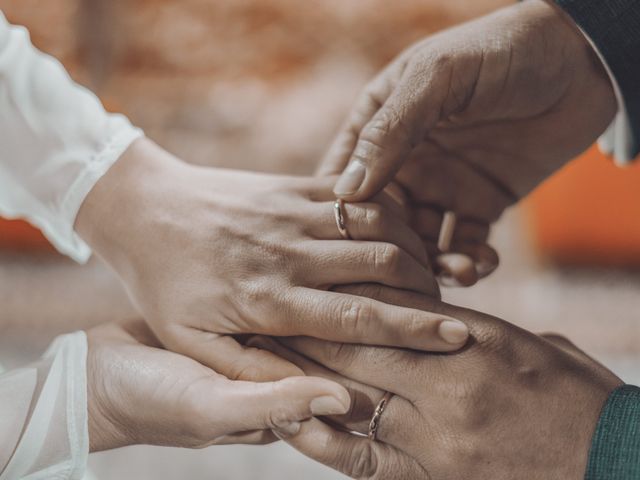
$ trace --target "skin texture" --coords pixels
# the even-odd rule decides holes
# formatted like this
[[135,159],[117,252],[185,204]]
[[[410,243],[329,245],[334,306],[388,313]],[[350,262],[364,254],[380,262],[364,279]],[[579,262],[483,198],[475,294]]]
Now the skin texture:
[[[243,347],[230,334],[257,333],[280,336],[307,335],[325,339],[398,346],[437,351],[455,350],[464,344],[468,331],[460,321],[440,328],[449,317],[394,306],[329,290],[334,285],[371,282],[437,295],[439,290],[420,239],[403,221],[404,212],[392,196],[384,192],[368,203],[347,205],[347,226],[355,241],[342,241],[334,220],[332,187],[336,178],[289,177],[198,167],[183,163],[146,139],[138,140],[94,187],[79,212],[76,228],[89,245],[120,275],[133,301],[165,348],[188,356],[232,379],[277,380],[286,363],[270,354]],[[289,364],[287,375],[301,374],[297,368]]]
[[[460,353],[436,355],[396,349],[339,344],[300,337],[275,341],[263,337],[252,339],[251,344],[269,349],[295,363],[308,374],[320,376],[339,382],[349,390],[352,402],[348,415],[330,417],[330,424],[314,419],[304,423],[298,434],[284,437],[288,443],[310,457],[354,478],[389,480],[426,479],[485,479],[578,480],[583,478],[591,439],[601,409],[611,391],[622,383],[619,379],[564,338],[552,335],[537,336],[491,316],[442,303],[424,296],[377,286],[349,287],[350,292],[373,296],[387,302],[445,313],[464,319],[473,333],[470,342]],[[373,410],[386,391],[394,392],[381,419],[377,442],[355,436],[345,431],[366,433]]]
[[443,211],[450,210],[458,214],[458,223],[452,250],[473,260],[466,261],[458,256],[440,258],[434,262],[437,269],[463,285],[471,284],[497,268],[498,256],[487,244],[489,229],[507,207],[515,203],[570,160],[589,147],[611,122],[616,111],[616,100],[609,78],[588,43],[572,22],[560,10],[541,0],[527,0],[476,20],[430,36],[410,47],[366,86],[322,164],[319,174],[345,173],[334,189],[338,196],[352,202],[365,201],[393,180],[404,190],[413,213],[412,225],[424,240],[431,255],[439,255],[436,244]]
[[145,444],[197,448],[215,444],[234,443],[263,443],[274,440],[268,429],[272,428],[285,434],[292,434],[299,429],[299,421],[315,415],[347,412],[349,398],[345,389],[334,382],[312,377],[293,377],[274,382],[256,383],[244,381],[232,381],[191,359],[162,349],[158,341],[142,320],[106,324],[88,331],[87,381],[88,385],[88,420],[91,452],[135,444]]

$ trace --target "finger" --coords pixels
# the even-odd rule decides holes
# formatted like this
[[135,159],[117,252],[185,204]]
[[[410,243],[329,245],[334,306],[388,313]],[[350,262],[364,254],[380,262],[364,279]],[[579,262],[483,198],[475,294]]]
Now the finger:
[[[333,175],[342,173],[347,165],[350,157],[357,143],[359,133],[375,114],[389,94],[391,87],[388,79],[393,76],[388,73],[389,68],[382,72],[361,92],[348,116],[321,162],[316,172],[317,176]],[[390,69],[396,69],[392,65]]]
[[[412,402],[419,401],[424,394],[425,385],[419,380],[427,377],[426,365],[435,366],[437,361],[429,362],[425,361],[425,355],[417,352],[397,348],[381,347],[372,348],[367,346],[320,340],[314,338],[298,336],[294,337],[279,338],[278,341],[288,348],[339,374],[356,382],[374,387],[382,391],[389,391]],[[406,371],[420,372],[424,370],[425,375],[414,374],[408,378]]]
[[[357,240],[383,242],[394,244],[403,249],[424,266],[429,264],[425,248],[421,238],[400,218],[390,210],[377,203],[360,203],[356,204],[344,204],[343,208],[345,225],[352,239]],[[315,217],[309,226],[308,234],[319,239],[340,239],[340,235],[333,212],[334,207],[333,203],[320,203]]]
[[297,432],[300,427],[300,422],[315,416],[343,414],[348,411],[350,400],[346,389],[334,382],[322,378],[306,377],[291,377],[274,382],[259,383],[239,381],[227,381],[221,388],[219,384],[215,396],[208,398],[207,403],[210,414],[217,417],[219,423],[222,414],[226,435],[249,431],[269,429],[289,435]]
[[455,287],[460,286],[466,287],[474,285],[479,280],[474,261],[469,256],[458,253],[445,253],[437,256],[435,261],[436,269],[438,273],[438,279],[443,286]]
[[447,254],[442,254],[435,244],[428,241],[425,245],[428,257],[433,260],[432,267],[441,285],[458,287],[473,285],[479,279],[487,277],[496,270],[499,265],[499,257],[496,251],[490,246],[486,244],[454,244],[451,248],[451,252]]
[[313,281],[313,286],[324,287],[340,284],[371,282],[433,295],[438,295],[438,288],[433,273],[429,267],[420,263],[404,250],[395,244],[378,242],[368,242],[345,240],[315,241],[308,243],[310,251],[316,252],[312,260],[306,260],[313,263],[305,270],[308,274],[308,280]]
[[[369,429],[369,425],[375,409],[385,394],[384,390],[369,386],[345,377],[281,345],[276,339],[260,336],[255,336],[249,341],[252,346],[265,349],[297,365],[309,376],[325,378],[340,384],[347,389],[351,400],[351,405],[347,414],[328,417],[332,423],[336,424],[347,431],[351,431],[366,435]],[[380,421],[376,439],[395,446],[401,446],[408,441],[406,432],[411,431],[410,427],[420,420],[420,416],[413,405],[399,395],[394,395],[387,405],[384,411],[384,421]]]
[[347,166],[334,188],[336,195],[348,201],[362,201],[372,196],[388,184],[414,147],[424,135],[425,131],[436,123],[440,115],[442,103],[448,89],[447,75],[442,75],[436,65],[425,74],[424,68],[411,65],[404,72],[400,80],[382,106],[359,133],[357,142]]
[[[445,316],[456,319],[465,324],[469,332],[468,338],[469,342],[465,341],[465,344],[471,345],[475,343],[496,342],[498,338],[502,337],[506,328],[511,336],[523,334],[530,335],[529,333],[500,319],[481,312],[445,303],[439,299],[407,291],[387,287],[382,285],[366,284],[338,286],[334,289],[338,292],[370,298],[389,304]],[[429,359],[436,365],[438,359],[445,359],[449,365],[456,359],[464,358],[464,351],[451,356],[441,356],[429,355],[421,357],[423,363]]]
[[361,344],[396,346],[425,351],[451,351],[459,349],[465,344],[468,337],[468,329],[464,324],[448,316],[409,308],[395,306],[358,296],[297,287],[290,290],[279,303],[277,312],[284,320],[279,324],[282,329],[280,333],[262,331],[257,333],[283,335],[305,335],[328,340]]
[[[413,209],[413,218],[411,224],[417,233],[426,241],[431,241],[436,243],[439,237],[443,222],[443,212],[431,206],[419,206]],[[462,217],[457,217],[453,234],[452,244],[473,243],[482,243],[486,242],[489,232],[489,226],[485,223]]]
[[379,203],[387,208],[395,215],[403,221],[408,224],[410,223],[411,215],[410,199],[399,184],[395,182],[392,182],[387,185],[385,189],[372,198],[377,203]]
[[285,440],[288,444],[308,457],[317,461],[352,478],[366,478],[370,480],[388,480],[429,479],[429,475],[414,458],[387,444],[352,435],[332,428],[318,419],[312,419],[303,423],[299,433]]
[[164,343],[172,350],[194,359],[228,378],[232,380],[243,380],[264,382],[282,379],[288,377],[305,375],[299,368],[283,359],[266,351],[244,346],[238,343],[233,337],[226,335],[221,335],[192,328],[180,326],[176,328],[170,341]]
[[469,256],[474,262],[478,278],[482,278],[486,277],[495,271],[499,265],[499,257],[497,252],[489,245],[485,243],[458,243],[454,242],[453,251]]

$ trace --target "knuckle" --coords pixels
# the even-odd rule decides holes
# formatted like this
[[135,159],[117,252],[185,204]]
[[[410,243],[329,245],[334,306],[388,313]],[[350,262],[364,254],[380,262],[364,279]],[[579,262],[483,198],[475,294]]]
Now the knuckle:
[[509,340],[509,334],[501,325],[496,322],[485,322],[481,325],[474,325],[474,337],[483,347],[491,351],[503,351],[508,349],[510,343]]
[[344,453],[340,461],[341,465],[341,470],[351,478],[360,479],[369,479],[375,477],[378,470],[378,458],[374,443],[369,441],[364,442],[360,442],[356,448],[348,448],[344,449]]
[[280,407],[278,408],[270,409],[267,415],[266,423],[269,428],[278,430],[287,427],[292,421],[291,414],[284,408]]
[[210,412],[207,412],[206,405],[203,404],[202,397],[197,389],[189,387],[184,393],[182,398],[180,411],[182,412],[181,417],[184,422],[184,434],[186,442],[194,447],[205,444],[223,433],[211,422],[211,417]]
[[383,244],[375,248],[372,253],[373,257],[371,263],[376,271],[378,271],[384,274],[392,274],[397,272],[399,267],[401,252],[400,248],[393,244]]
[[366,225],[374,227],[379,226],[382,224],[384,217],[383,208],[378,204],[373,203],[366,206],[364,210],[364,218]]
[[365,328],[369,324],[372,317],[372,308],[370,302],[359,300],[345,301],[340,308],[339,320],[342,331],[350,333],[352,337],[359,338],[359,335]]

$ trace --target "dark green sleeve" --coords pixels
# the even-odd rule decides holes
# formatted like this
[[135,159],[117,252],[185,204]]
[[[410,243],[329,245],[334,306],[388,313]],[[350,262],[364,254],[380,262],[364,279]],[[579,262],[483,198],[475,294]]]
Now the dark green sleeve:
[[587,480],[640,480],[640,387],[625,385],[618,388],[611,394],[604,407],[598,422],[591,446],[585,478]]

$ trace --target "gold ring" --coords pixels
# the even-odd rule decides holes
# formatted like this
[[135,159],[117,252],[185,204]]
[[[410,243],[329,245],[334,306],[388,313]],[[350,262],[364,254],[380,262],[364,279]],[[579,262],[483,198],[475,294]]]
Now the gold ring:
[[457,218],[455,212],[451,211],[446,211],[443,216],[437,245],[439,250],[444,253],[448,252],[450,250],[453,237],[456,225]]
[[373,415],[369,424],[368,438],[375,441],[380,422],[381,417],[393,394],[387,391],[377,405],[374,411]]
[[344,201],[341,199],[339,199],[334,202],[334,211],[335,219],[338,230],[340,234],[343,239],[348,240],[352,239],[347,229],[345,221],[346,217],[344,209]]

